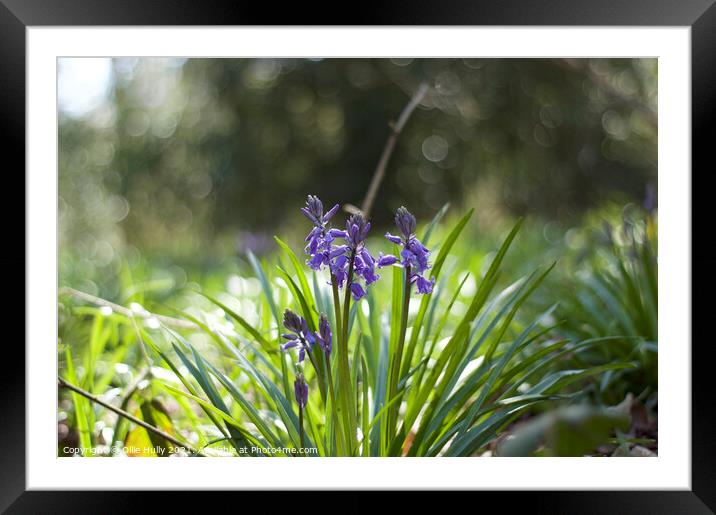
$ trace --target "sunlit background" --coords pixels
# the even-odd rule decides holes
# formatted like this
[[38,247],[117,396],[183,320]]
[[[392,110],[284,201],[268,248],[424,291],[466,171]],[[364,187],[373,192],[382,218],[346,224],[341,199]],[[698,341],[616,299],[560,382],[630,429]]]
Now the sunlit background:
[[[157,455],[154,451],[128,450],[137,444],[168,448],[167,442],[89,401],[94,395],[213,455],[235,455],[238,448],[225,447],[226,433],[199,401],[206,393],[214,409],[234,417],[228,425],[282,444],[290,441],[282,394],[265,386],[272,381],[291,397],[290,381],[298,377],[291,352],[279,353],[283,310],[290,308],[313,322],[319,312],[332,317],[337,354],[352,358],[356,392],[363,392],[360,411],[362,454],[444,453],[448,428],[485,413],[448,454],[487,455],[650,456],[658,453],[658,342],[657,59],[68,59],[59,60],[59,221],[58,376],[90,396],[60,388],[58,396],[58,455],[73,455],[78,445],[102,455]],[[329,273],[303,267],[304,238],[312,225],[299,211],[309,193],[319,195],[326,205],[361,206],[395,120],[423,84],[428,89],[399,136],[373,207],[366,248],[376,256],[396,251],[383,236],[401,204],[417,216],[416,234],[429,250],[436,281],[433,295],[400,295],[403,272],[397,268],[377,270],[382,277],[368,288],[367,299],[351,303],[345,295],[342,323],[331,311]],[[415,415],[393,443],[387,421],[364,431],[387,405],[387,371],[401,372],[407,399],[397,412]],[[333,431],[318,377],[305,366],[311,390],[311,439],[330,448]],[[272,429],[267,432],[245,405],[247,398]],[[227,390],[214,391],[202,362]],[[339,211],[330,222],[341,226],[348,213]],[[407,343],[403,357],[397,350],[404,335]],[[522,223],[514,240],[507,233]],[[268,379],[257,382],[257,369]]]
[[656,59],[313,59],[106,59],[72,58],[59,60],[59,152],[60,283],[112,299],[118,287],[114,279],[125,262],[133,266],[144,259],[160,264],[176,285],[186,281],[186,269],[220,267],[249,250],[259,255],[274,249],[272,235],[305,233],[305,222],[297,212],[307,193],[319,194],[327,203],[348,202],[360,206],[389,132],[389,121],[395,120],[421,81],[431,88],[400,137],[373,210],[374,224],[384,229],[396,207],[405,204],[421,219],[430,219],[448,200],[455,208],[475,207],[479,226],[486,230],[520,214],[565,228],[591,211],[611,202],[621,205],[655,203],[657,162]]

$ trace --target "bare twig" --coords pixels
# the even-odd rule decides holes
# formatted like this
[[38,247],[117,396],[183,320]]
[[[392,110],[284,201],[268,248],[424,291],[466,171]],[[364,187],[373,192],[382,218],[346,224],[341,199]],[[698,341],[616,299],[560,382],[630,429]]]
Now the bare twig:
[[148,312],[136,312],[130,309],[107,300],[75,289],[70,287],[63,287],[58,290],[60,295],[65,294],[78,298],[95,305],[110,307],[112,310],[130,318],[140,317],[141,318],[154,318],[169,326],[184,328],[189,329],[194,329],[199,328],[194,323],[189,321],[152,313]]
[[[150,367],[146,367],[140,372],[136,378],[127,388],[123,400],[120,404],[120,409],[126,410],[133,395],[138,390],[140,385],[150,373]],[[121,442],[120,433],[121,421],[127,420],[120,417],[114,427],[112,449]]]
[[421,83],[408,104],[404,108],[399,117],[397,123],[391,126],[391,131],[376,168],[367,192],[362,204],[361,210],[366,219],[369,215],[376,195],[380,185],[384,177],[387,165],[394,149],[397,139],[412,113],[422,100],[428,90],[428,85]]
[[152,432],[175,444],[177,447],[185,449],[190,452],[205,457],[206,455],[196,450],[186,443],[132,415],[129,413],[106,402],[86,391],[66,381],[65,379],[58,377],[59,384],[106,408],[120,416],[125,418],[131,421],[147,430]]
[[151,377],[151,368],[148,366],[141,370],[135,379],[127,386],[124,398],[122,405],[126,405],[127,402],[131,397],[139,388],[141,384],[147,377]]

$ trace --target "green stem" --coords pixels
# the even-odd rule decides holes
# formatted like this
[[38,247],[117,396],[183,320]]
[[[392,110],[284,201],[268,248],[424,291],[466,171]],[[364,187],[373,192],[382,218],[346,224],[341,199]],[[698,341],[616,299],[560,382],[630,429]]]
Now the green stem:
[[299,409],[299,426],[300,444],[302,449],[305,448],[304,438],[303,419],[303,410],[300,406]]
[[325,403],[325,386],[321,380],[321,376],[320,371],[317,364],[312,355],[312,352],[309,352],[309,346],[302,338],[301,342],[304,347],[305,352],[308,356],[311,363],[316,373],[317,378],[322,399]]
[[350,257],[350,261],[344,297],[343,312],[343,320],[342,325],[344,343],[347,347],[348,340],[349,324],[350,303],[351,297],[352,275],[353,277],[354,265],[355,251],[352,251]]
[[334,307],[335,317],[335,332],[339,337],[339,339],[342,334],[341,315],[341,308],[338,287],[335,275],[331,274],[331,282],[333,294]]
[[[404,293],[399,337],[398,338],[396,351],[392,361],[392,365],[390,369],[391,374],[389,386],[389,392],[388,399],[393,399],[397,393],[400,376],[401,363],[403,350],[407,328],[411,288],[410,277],[410,266],[405,266]],[[389,410],[388,422],[389,434],[392,437],[396,425],[400,402],[396,402]]]
[[349,266],[345,289],[346,287],[343,306],[342,335],[340,340],[339,359],[340,381],[343,405],[346,412],[344,415],[347,445],[348,445],[349,454],[353,456],[353,450],[355,446],[357,435],[356,420],[356,416],[351,406],[353,397],[349,362],[348,357],[349,321],[351,290],[354,268],[355,249],[352,249],[350,256]]
[[[427,366],[423,366],[417,373],[412,383],[413,392],[414,398],[418,398]],[[408,412],[399,429],[397,435],[400,437],[404,437],[409,430],[418,414],[412,415]],[[441,332],[439,328],[436,334],[432,339],[428,351],[423,355],[428,357],[432,356],[435,345],[438,339],[440,332]],[[410,403],[413,399],[411,398],[408,402]]]
[[[343,452],[347,451],[350,456],[350,450],[346,445],[350,446],[350,436],[348,432],[350,424],[349,411],[349,404],[346,400],[345,392],[345,388],[340,386],[346,382],[346,371],[348,367],[347,362],[347,342],[344,346],[344,339],[340,298],[336,276],[331,273],[331,282],[333,294],[335,321],[336,349],[338,356],[338,364],[339,384],[340,404],[336,404],[334,409],[340,411],[340,415],[339,419],[343,419],[343,425],[338,427],[338,433],[343,444]],[[345,441],[345,437],[348,437],[348,442]]]
[[337,433],[338,443],[338,454],[343,455],[345,451],[345,443],[343,434],[339,426],[339,419],[336,411],[338,407],[336,403],[336,399],[333,382],[332,372],[330,362],[324,353],[324,360],[326,364],[327,376],[331,402],[331,408],[333,421],[335,428],[339,429],[338,431],[333,430]]

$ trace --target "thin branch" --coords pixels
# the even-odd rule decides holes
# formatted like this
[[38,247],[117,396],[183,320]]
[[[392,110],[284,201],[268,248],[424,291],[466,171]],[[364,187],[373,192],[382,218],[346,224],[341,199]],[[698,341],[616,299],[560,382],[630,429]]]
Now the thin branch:
[[[146,367],[140,372],[136,378],[127,388],[123,399],[120,405],[120,409],[126,410],[132,397],[142,383],[150,373],[150,368]],[[121,440],[120,433],[121,421],[127,420],[120,417],[115,425],[113,435],[112,450]]]
[[389,136],[376,168],[367,192],[362,204],[361,211],[366,218],[369,216],[374,200],[385,174],[387,166],[393,151],[399,135],[406,124],[412,113],[422,100],[429,89],[425,83],[421,83],[411,99],[399,116],[397,123],[391,126],[391,132]]
[[112,310],[130,318],[140,317],[145,319],[153,317],[167,325],[177,327],[189,329],[197,329],[198,326],[189,321],[152,313],[147,312],[139,313],[130,309],[107,300],[75,289],[70,287],[63,287],[58,290],[60,295],[66,294],[78,298],[95,305],[110,307]]
[[190,452],[206,458],[206,455],[196,450],[186,443],[132,415],[129,413],[106,402],[86,391],[66,381],[65,379],[58,377],[59,384],[106,408],[120,416],[125,418],[131,421],[147,430],[152,432],[175,444],[177,447],[185,449]]

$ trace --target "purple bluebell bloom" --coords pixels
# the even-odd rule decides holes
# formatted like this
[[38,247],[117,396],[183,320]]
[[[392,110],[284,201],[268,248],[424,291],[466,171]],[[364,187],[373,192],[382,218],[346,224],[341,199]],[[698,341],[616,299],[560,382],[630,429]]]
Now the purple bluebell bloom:
[[[330,236],[346,240],[346,245],[336,246],[331,254],[332,261],[330,265],[331,270],[340,289],[349,280],[351,293],[354,299],[358,300],[366,295],[366,289],[356,280],[359,278],[363,279],[366,287],[377,281],[380,277],[376,272],[377,262],[367,249],[364,243],[371,226],[370,222],[366,221],[361,214],[354,214],[347,221],[345,231],[331,229]],[[348,273],[352,263],[354,277],[348,278]]]
[[435,279],[429,280],[425,279],[423,276],[417,275],[413,277],[415,277],[415,281],[417,288],[418,293],[423,294],[428,294],[432,292],[435,283]]
[[385,234],[386,239],[387,239],[393,243],[398,244],[402,244],[403,240],[398,236],[393,235],[389,233]]
[[281,350],[285,351],[292,348],[298,347],[298,363],[303,362],[306,352],[311,352],[316,342],[316,335],[308,329],[306,320],[288,309],[285,309],[283,323],[285,328],[291,331],[281,336],[288,341],[281,345]]
[[346,224],[347,241],[356,249],[366,238],[371,226],[370,222],[367,222],[359,212],[350,216]]
[[[364,287],[357,283],[358,278],[363,279],[366,287],[375,282],[381,277],[375,271],[381,265],[365,247],[364,242],[372,225],[359,214],[353,214],[347,221],[345,230],[330,228],[327,223],[340,207],[336,205],[324,215],[322,202],[315,196],[309,194],[305,207],[301,208],[301,212],[315,225],[305,239],[306,243],[305,252],[309,257],[306,262],[313,270],[321,270],[324,266],[328,267],[338,287],[343,288],[348,282],[353,297],[357,300],[366,295]],[[348,271],[353,269],[353,276],[348,278]],[[337,239],[343,240],[345,244],[336,244]]]
[[353,282],[351,285],[351,293],[353,296],[354,300],[358,300],[367,294],[366,292],[361,285],[357,282]]
[[323,205],[320,199],[313,195],[308,195],[305,207],[301,208],[301,212],[314,224],[313,228],[305,239],[306,243],[305,252],[309,257],[306,262],[313,270],[319,270],[325,265],[329,265],[334,237],[330,234],[332,230],[326,225],[339,209],[339,205],[337,204],[324,214],[323,209]]
[[414,234],[416,227],[416,219],[405,207],[401,206],[397,211],[395,217],[395,221],[396,225],[400,230],[406,240],[410,239],[410,237]]
[[302,373],[299,371],[294,382],[294,391],[296,399],[299,409],[303,409],[306,407],[308,399],[308,385]]
[[342,288],[346,280],[347,276],[348,264],[349,258],[344,254],[335,257],[335,259],[331,262],[330,267],[332,275],[334,276],[338,287]]
[[392,265],[398,263],[398,258],[393,255],[384,255],[380,252],[377,262],[378,267],[380,268]]
[[354,268],[357,274],[365,280],[366,285],[370,285],[378,280],[381,277],[375,273],[376,261],[365,247],[356,255],[355,260]]
[[318,227],[324,226],[337,211],[340,206],[337,204],[324,214],[323,211],[323,205],[320,199],[316,196],[312,195],[308,195],[305,208],[301,208],[301,212]]
[[384,236],[391,242],[403,247],[400,253],[400,258],[390,255],[386,256],[380,255],[377,264],[379,268],[392,265],[402,266],[410,271],[410,284],[415,283],[419,294],[428,294],[432,292],[435,282],[434,278],[428,279],[422,275],[432,266],[429,261],[429,250],[415,237],[416,219],[404,206],[397,210],[395,217],[395,223],[403,237],[388,233]]
[[320,348],[324,351],[326,357],[330,357],[332,349],[332,333],[330,325],[328,320],[325,314],[321,314],[319,321],[319,330],[316,335],[316,339]]

